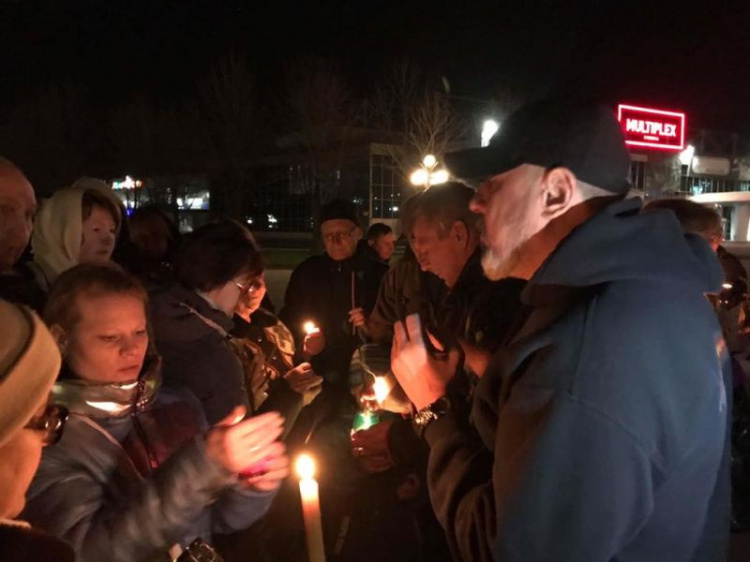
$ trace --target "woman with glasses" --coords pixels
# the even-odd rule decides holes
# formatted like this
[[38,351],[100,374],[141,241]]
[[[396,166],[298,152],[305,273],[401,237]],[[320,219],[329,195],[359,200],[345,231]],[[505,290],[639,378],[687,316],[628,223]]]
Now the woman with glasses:
[[229,343],[233,312],[241,296],[257,289],[259,277],[263,270],[260,252],[250,232],[240,224],[228,219],[203,226],[192,233],[177,254],[174,271],[177,282],[173,286],[154,292],[150,304],[150,314],[157,346],[162,357],[165,385],[189,389],[200,400],[209,423],[215,423],[224,418],[237,406],[250,407],[244,385],[244,374],[242,366]]
[[314,346],[312,342],[318,332],[307,334],[304,340],[301,352],[297,352],[292,334],[276,315],[261,307],[266,291],[265,279],[262,273],[257,279],[257,285],[242,295],[235,310],[232,344],[241,359],[245,373],[245,381],[252,412],[274,410],[282,413],[286,421],[286,430],[290,429],[303,407],[308,405],[320,392],[323,379],[315,373],[307,359],[313,356]]
[[65,434],[57,444],[46,449],[30,491],[24,516],[34,524],[71,543],[82,561],[141,561],[176,555],[198,537],[210,542],[214,533],[225,533],[245,528],[264,516],[278,487],[288,471],[288,462],[279,439],[284,421],[276,412],[244,420],[245,410],[237,407],[209,430],[199,404],[189,392],[161,388],[160,362],[150,342],[146,313],[147,294],[138,280],[114,265],[81,265],[63,273],[52,287],[44,316],[65,360],[52,393],[52,403],[65,406],[70,412]]
[[63,407],[48,405],[48,395],[60,367],[60,355],[53,339],[40,319],[28,309],[0,300],[0,323],[3,335],[0,339],[0,559],[7,562],[67,562],[75,559],[72,548],[58,539],[15,519],[24,508],[26,492],[37,469],[43,447],[59,440],[68,414]]

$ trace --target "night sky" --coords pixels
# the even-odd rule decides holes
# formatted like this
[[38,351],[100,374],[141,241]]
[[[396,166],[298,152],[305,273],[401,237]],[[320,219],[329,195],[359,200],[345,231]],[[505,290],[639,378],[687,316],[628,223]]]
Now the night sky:
[[437,75],[446,77],[455,96],[485,99],[510,91],[521,97],[568,91],[595,96],[612,103],[623,101],[687,110],[691,126],[750,133],[750,2],[702,2],[700,7],[691,7],[690,2],[507,2],[391,2],[371,0],[329,0],[314,2],[213,0],[149,1],[51,1],[0,0],[0,64],[3,79],[0,106],[6,108],[49,82],[68,81],[85,91],[93,103],[106,107],[125,102],[142,93],[160,100],[179,99],[218,57],[232,49],[244,53],[255,75],[268,92],[280,87],[284,62],[304,54],[320,55],[335,61],[355,95],[367,96],[379,74],[395,61],[407,57]]

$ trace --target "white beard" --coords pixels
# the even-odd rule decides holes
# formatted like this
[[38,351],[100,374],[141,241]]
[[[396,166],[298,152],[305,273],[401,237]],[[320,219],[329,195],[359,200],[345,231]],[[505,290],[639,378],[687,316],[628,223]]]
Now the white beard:
[[515,233],[511,239],[506,239],[504,244],[498,247],[485,246],[481,262],[485,276],[492,281],[495,281],[509,277],[522,265],[524,254],[524,246],[534,234],[524,225],[519,225]]
[[515,268],[520,260],[519,252],[515,249],[510,252],[510,255],[500,255],[494,250],[490,248],[485,248],[481,261],[484,273],[487,278],[492,281],[497,281],[504,278],[509,277],[511,273]]

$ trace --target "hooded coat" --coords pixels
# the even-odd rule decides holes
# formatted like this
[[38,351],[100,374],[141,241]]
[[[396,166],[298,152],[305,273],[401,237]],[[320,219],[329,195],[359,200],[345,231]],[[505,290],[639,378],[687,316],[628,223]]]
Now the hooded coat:
[[628,200],[610,205],[573,231],[533,276],[521,297],[533,310],[518,333],[496,353],[475,394],[472,415],[475,429],[470,429],[458,415],[449,412],[428,426],[424,435],[431,449],[428,474],[432,502],[458,560],[639,561],[725,560],[729,522],[728,423],[728,363],[724,342],[714,313],[704,294],[720,287],[722,275],[718,261],[705,240],[684,233],[671,213],[638,214],[640,201]]
[[[115,208],[120,209],[122,204],[111,189],[104,182],[91,178],[81,178],[69,187],[58,190],[42,204],[34,222],[34,228],[31,241],[34,259],[30,266],[35,275],[36,282],[45,293],[61,273],[79,264],[79,257],[82,238],[82,198],[86,191],[93,190],[111,199]],[[123,219],[120,215],[117,219],[118,232]]]
[[206,455],[205,432],[208,428],[199,405],[189,393],[162,392],[157,370],[145,371],[137,383],[93,385],[65,376],[53,388],[51,401],[67,406],[71,413],[60,442],[44,449],[40,466],[29,490],[27,505],[22,517],[34,525],[71,543],[81,561],[143,562],[160,560],[177,545],[185,547],[198,537],[210,543],[213,533],[227,533],[248,527],[267,513],[274,494],[256,492],[239,483],[236,477]]

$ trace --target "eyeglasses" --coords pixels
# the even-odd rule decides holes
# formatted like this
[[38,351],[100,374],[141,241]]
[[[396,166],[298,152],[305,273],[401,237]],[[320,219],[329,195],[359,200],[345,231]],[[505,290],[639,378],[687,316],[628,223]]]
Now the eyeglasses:
[[69,415],[68,409],[63,406],[57,405],[47,405],[43,413],[29,421],[25,428],[27,429],[44,432],[43,441],[43,445],[51,445],[57,443],[62,436],[65,425]]
[[244,285],[236,282],[234,282],[235,286],[239,289],[241,295],[248,294],[257,290],[261,287],[261,283],[256,279]]
[[351,237],[354,231],[353,229],[349,231],[337,232],[327,234],[323,234],[322,237],[326,242],[340,242],[347,238]]

